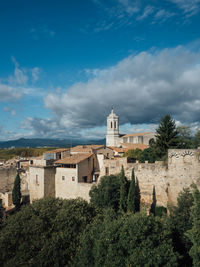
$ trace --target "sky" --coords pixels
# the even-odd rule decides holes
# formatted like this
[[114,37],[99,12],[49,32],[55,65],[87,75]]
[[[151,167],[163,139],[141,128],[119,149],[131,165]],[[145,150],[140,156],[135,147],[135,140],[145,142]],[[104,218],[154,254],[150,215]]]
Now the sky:
[[195,131],[200,130],[200,0],[69,0],[0,0],[0,140],[9,140],[23,137],[28,138],[78,138],[99,139],[105,137],[106,129],[106,118],[113,107],[120,120],[120,133],[131,133],[145,131],[154,131],[163,115],[169,114],[173,117],[178,125],[188,125]]

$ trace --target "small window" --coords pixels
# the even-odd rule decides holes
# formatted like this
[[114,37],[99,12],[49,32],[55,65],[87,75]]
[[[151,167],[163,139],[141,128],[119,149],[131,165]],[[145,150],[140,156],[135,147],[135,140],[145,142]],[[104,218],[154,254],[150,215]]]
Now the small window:
[[30,160],[30,164],[32,165],[33,164],[33,160]]
[[75,177],[72,177],[72,181],[75,181]]
[[62,176],[62,181],[66,180],[65,179],[65,176]]
[[111,129],[112,127],[112,121],[111,123]]
[[106,167],[105,170],[105,174],[108,175],[109,175],[109,167]]
[[116,129],[117,128],[116,125],[116,120],[114,123],[114,128]]
[[84,183],[87,183],[87,176],[83,176],[82,178]]

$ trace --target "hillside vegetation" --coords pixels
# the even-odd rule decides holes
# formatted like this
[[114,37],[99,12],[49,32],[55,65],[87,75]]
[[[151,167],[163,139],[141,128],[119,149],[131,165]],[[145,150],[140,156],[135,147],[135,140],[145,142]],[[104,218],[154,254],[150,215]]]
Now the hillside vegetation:
[[0,149],[0,159],[4,159],[6,160],[10,159],[14,157],[20,156],[21,157],[36,157],[41,155],[45,152],[49,150],[55,149],[51,147],[46,148],[46,147],[44,148],[22,148],[4,149]]

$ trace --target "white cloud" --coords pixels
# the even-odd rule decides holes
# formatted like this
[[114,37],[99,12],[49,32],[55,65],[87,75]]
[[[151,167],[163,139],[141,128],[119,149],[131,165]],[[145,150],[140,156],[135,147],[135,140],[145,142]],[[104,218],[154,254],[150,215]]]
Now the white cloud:
[[56,122],[57,128],[66,129],[66,132],[80,133],[90,128],[102,126],[106,124],[106,117],[113,105],[120,118],[120,123],[124,124],[128,123],[133,124],[144,124],[149,123],[156,124],[164,114],[169,113],[181,122],[194,123],[200,120],[200,92],[199,88],[200,80],[200,65],[198,60],[200,53],[191,51],[180,46],[172,49],[165,49],[161,51],[145,52],[130,56],[126,58],[113,67],[101,70],[96,76],[85,83],[76,83],[64,93],[50,93],[45,100],[45,105],[54,115],[53,121]]
[[15,66],[13,75],[12,75],[6,79],[0,79],[0,101],[12,101],[19,100],[24,94],[31,93],[34,95],[41,95],[42,91],[41,90],[38,92],[31,86],[31,82],[35,83],[39,78],[40,69],[37,67],[28,69],[20,67],[19,63],[18,63],[14,57],[11,58]]
[[137,20],[143,20],[153,13],[154,11],[154,7],[152,6],[146,6],[143,12],[143,14],[137,17]]
[[154,17],[155,20],[154,21],[155,24],[155,21],[159,20],[163,22],[170,18],[171,17],[172,17],[176,14],[172,12],[170,12],[164,9],[161,9],[157,11]]
[[174,3],[181,9],[189,16],[191,16],[199,12],[200,8],[200,0],[168,0]]
[[5,84],[0,84],[0,101],[12,101],[20,99],[22,95],[22,92],[16,88]]

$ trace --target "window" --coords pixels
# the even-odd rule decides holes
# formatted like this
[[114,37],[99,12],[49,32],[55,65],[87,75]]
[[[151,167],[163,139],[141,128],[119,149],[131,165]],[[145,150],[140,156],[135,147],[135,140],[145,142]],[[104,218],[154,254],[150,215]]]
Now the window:
[[36,184],[39,185],[39,178],[37,173],[36,176]]
[[105,170],[105,174],[108,175],[109,175],[109,167],[106,167]]
[[111,123],[111,129],[112,127],[112,121]]
[[73,181],[75,181],[75,177],[73,175],[72,180]]
[[87,176],[83,176],[82,178],[84,183],[87,183]]
[[62,181],[66,180],[65,179],[65,176],[62,176]]
[[116,129],[117,128],[116,125],[116,120],[114,123],[114,128]]
[[30,164],[32,165],[33,164],[33,160],[30,160]]

